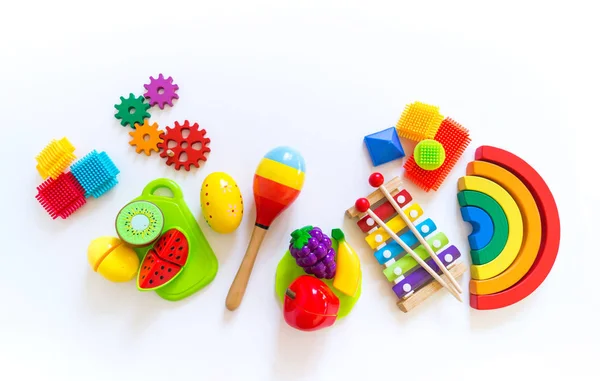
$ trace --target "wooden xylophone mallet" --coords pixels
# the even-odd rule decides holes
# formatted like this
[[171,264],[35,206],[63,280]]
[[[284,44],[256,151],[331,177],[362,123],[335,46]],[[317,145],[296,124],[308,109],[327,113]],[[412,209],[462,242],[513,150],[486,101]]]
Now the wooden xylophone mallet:
[[457,292],[462,293],[462,289],[456,280],[440,260],[426,240],[425,240],[409,218],[402,212],[401,208],[383,184],[384,184],[384,176],[378,172],[374,172],[369,178],[369,184],[374,187],[379,189],[385,196],[393,207],[421,244],[426,250],[430,256],[442,271],[448,278]]

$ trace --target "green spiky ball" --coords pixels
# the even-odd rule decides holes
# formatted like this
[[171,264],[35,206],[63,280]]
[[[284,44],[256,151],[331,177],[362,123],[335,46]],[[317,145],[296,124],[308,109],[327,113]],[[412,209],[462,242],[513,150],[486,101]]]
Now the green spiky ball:
[[417,165],[423,169],[431,171],[439,168],[445,162],[445,150],[441,143],[431,139],[427,139],[419,142],[415,148],[414,153],[414,158]]

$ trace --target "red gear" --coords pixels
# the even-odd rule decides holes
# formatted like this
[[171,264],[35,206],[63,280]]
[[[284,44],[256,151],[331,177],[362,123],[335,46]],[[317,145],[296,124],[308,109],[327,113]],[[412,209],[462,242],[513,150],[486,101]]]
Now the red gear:
[[[212,150],[207,146],[211,139],[205,137],[206,131],[205,129],[200,130],[197,122],[191,125],[187,119],[182,126],[177,121],[173,128],[167,126],[165,131],[159,137],[164,140],[158,146],[161,151],[160,156],[167,159],[166,165],[175,164],[175,169],[179,170],[183,165],[188,172],[193,164],[199,169],[199,160],[207,161],[205,154]],[[186,130],[190,131],[189,134],[185,139],[182,132]],[[181,160],[181,156],[184,152],[187,156],[187,160]],[[199,149],[194,148],[193,145],[199,143],[201,144]],[[173,142],[177,144],[169,148],[169,144],[173,145]]]

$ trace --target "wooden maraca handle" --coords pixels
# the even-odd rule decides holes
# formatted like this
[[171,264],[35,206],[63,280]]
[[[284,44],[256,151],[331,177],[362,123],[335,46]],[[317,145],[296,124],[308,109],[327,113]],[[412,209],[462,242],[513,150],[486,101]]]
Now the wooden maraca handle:
[[239,307],[243,298],[259,249],[268,230],[255,225],[248,247],[241,264],[228,293],[226,300],[226,306],[228,310],[233,311]]

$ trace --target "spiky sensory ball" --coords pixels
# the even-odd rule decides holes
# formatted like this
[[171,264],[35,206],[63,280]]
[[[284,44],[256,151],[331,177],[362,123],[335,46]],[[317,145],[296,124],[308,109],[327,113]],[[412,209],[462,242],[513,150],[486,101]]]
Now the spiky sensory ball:
[[440,167],[434,170],[426,170],[417,165],[414,153],[404,164],[405,172],[405,177],[427,192],[431,190],[437,191],[471,141],[470,135],[469,131],[457,122],[449,118],[443,120],[434,139],[443,146],[445,154],[445,159]]
[[150,77],[150,83],[144,85],[146,92],[143,96],[148,99],[151,106],[158,105],[161,111],[165,106],[167,104],[172,107],[173,105],[173,100],[179,98],[176,92],[179,88],[177,84],[173,84],[173,80],[170,76],[165,79],[161,73],[157,79]]
[[422,169],[431,171],[439,168],[443,163],[445,159],[445,151],[443,145],[438,141],[431,139],[425,139],[417,144],[414,150],[414,158],[417,165]]
[[205,154],[211,151],[207,145],[210,143],[210,139],[205,137],[206,133],[204,129],[200,130],[197,122],[192,125],[186,119],[183,125],[176,122],[173,128],[167,126],[165,132],[159,137],[164,141],[158,145],[162,151],[159,156],[167,158],[166,165],[174,165],[176,170],[180,170],[183,166],[187,172],[193,164],[198,169],[200,160],[207,161]]
[[319,227],[306,226],[291,233],[292,238],[290,242],[289,249],[291,254],[296,260],[297,265],[303,268],[306,273],[314,275],[318,278],[333,279],[336,273],[335,252],[332,247],[332,241]]
[[63,173],[76,158],[74,154],[75,148],[66,137],[59,140],[52,140],[41,152],[36,158],[37,164],[36,168],[41,176],[45,179],[49,177],[56,179]]
[[135,128],[135,123],[143,124],[145,119],[149,118],[150,114],[146,111],[151,107],[148,103],[145,103],[145,98],[142,96],[137,97],[131,92],[128,98],[120,97],[121,103],[114,106],[117,111],[115,115],[116,118],[121,120],[121,125],[125,126],[129,125],[131,128]]
[[406,106],[396,126],[397,132],[400,137],[418,142],[425,139],[433,139],[437,132],[444,118],[440,113],[438,107],[419,102],[415,102]]
[[42,206],[54,220],[59,216],[64,220],[86,203],[85,192],[83,188],[79,183],[72,173],[68,172],[60,175],[56,179],[50,178],[37,187],[38,193],[36,198]]
[[152,150],[159,152],[158,145],[163,141],[159,136],[164,132],[158,129],[158,123],[149,124],[148,120],[145,120],[143,124],[135,123],[135,130],[128,133],[133,139],[128,143],[132,146],[135,146],[136,152],[139,153],[144,152],[148,156],[150,156]]
[[96,150],[94,150],[71,166],[71,171],[84,189],[86,198],[91,196],[98,198],[118,184],[116,177],[120,172],[105,152],[98,153]]

